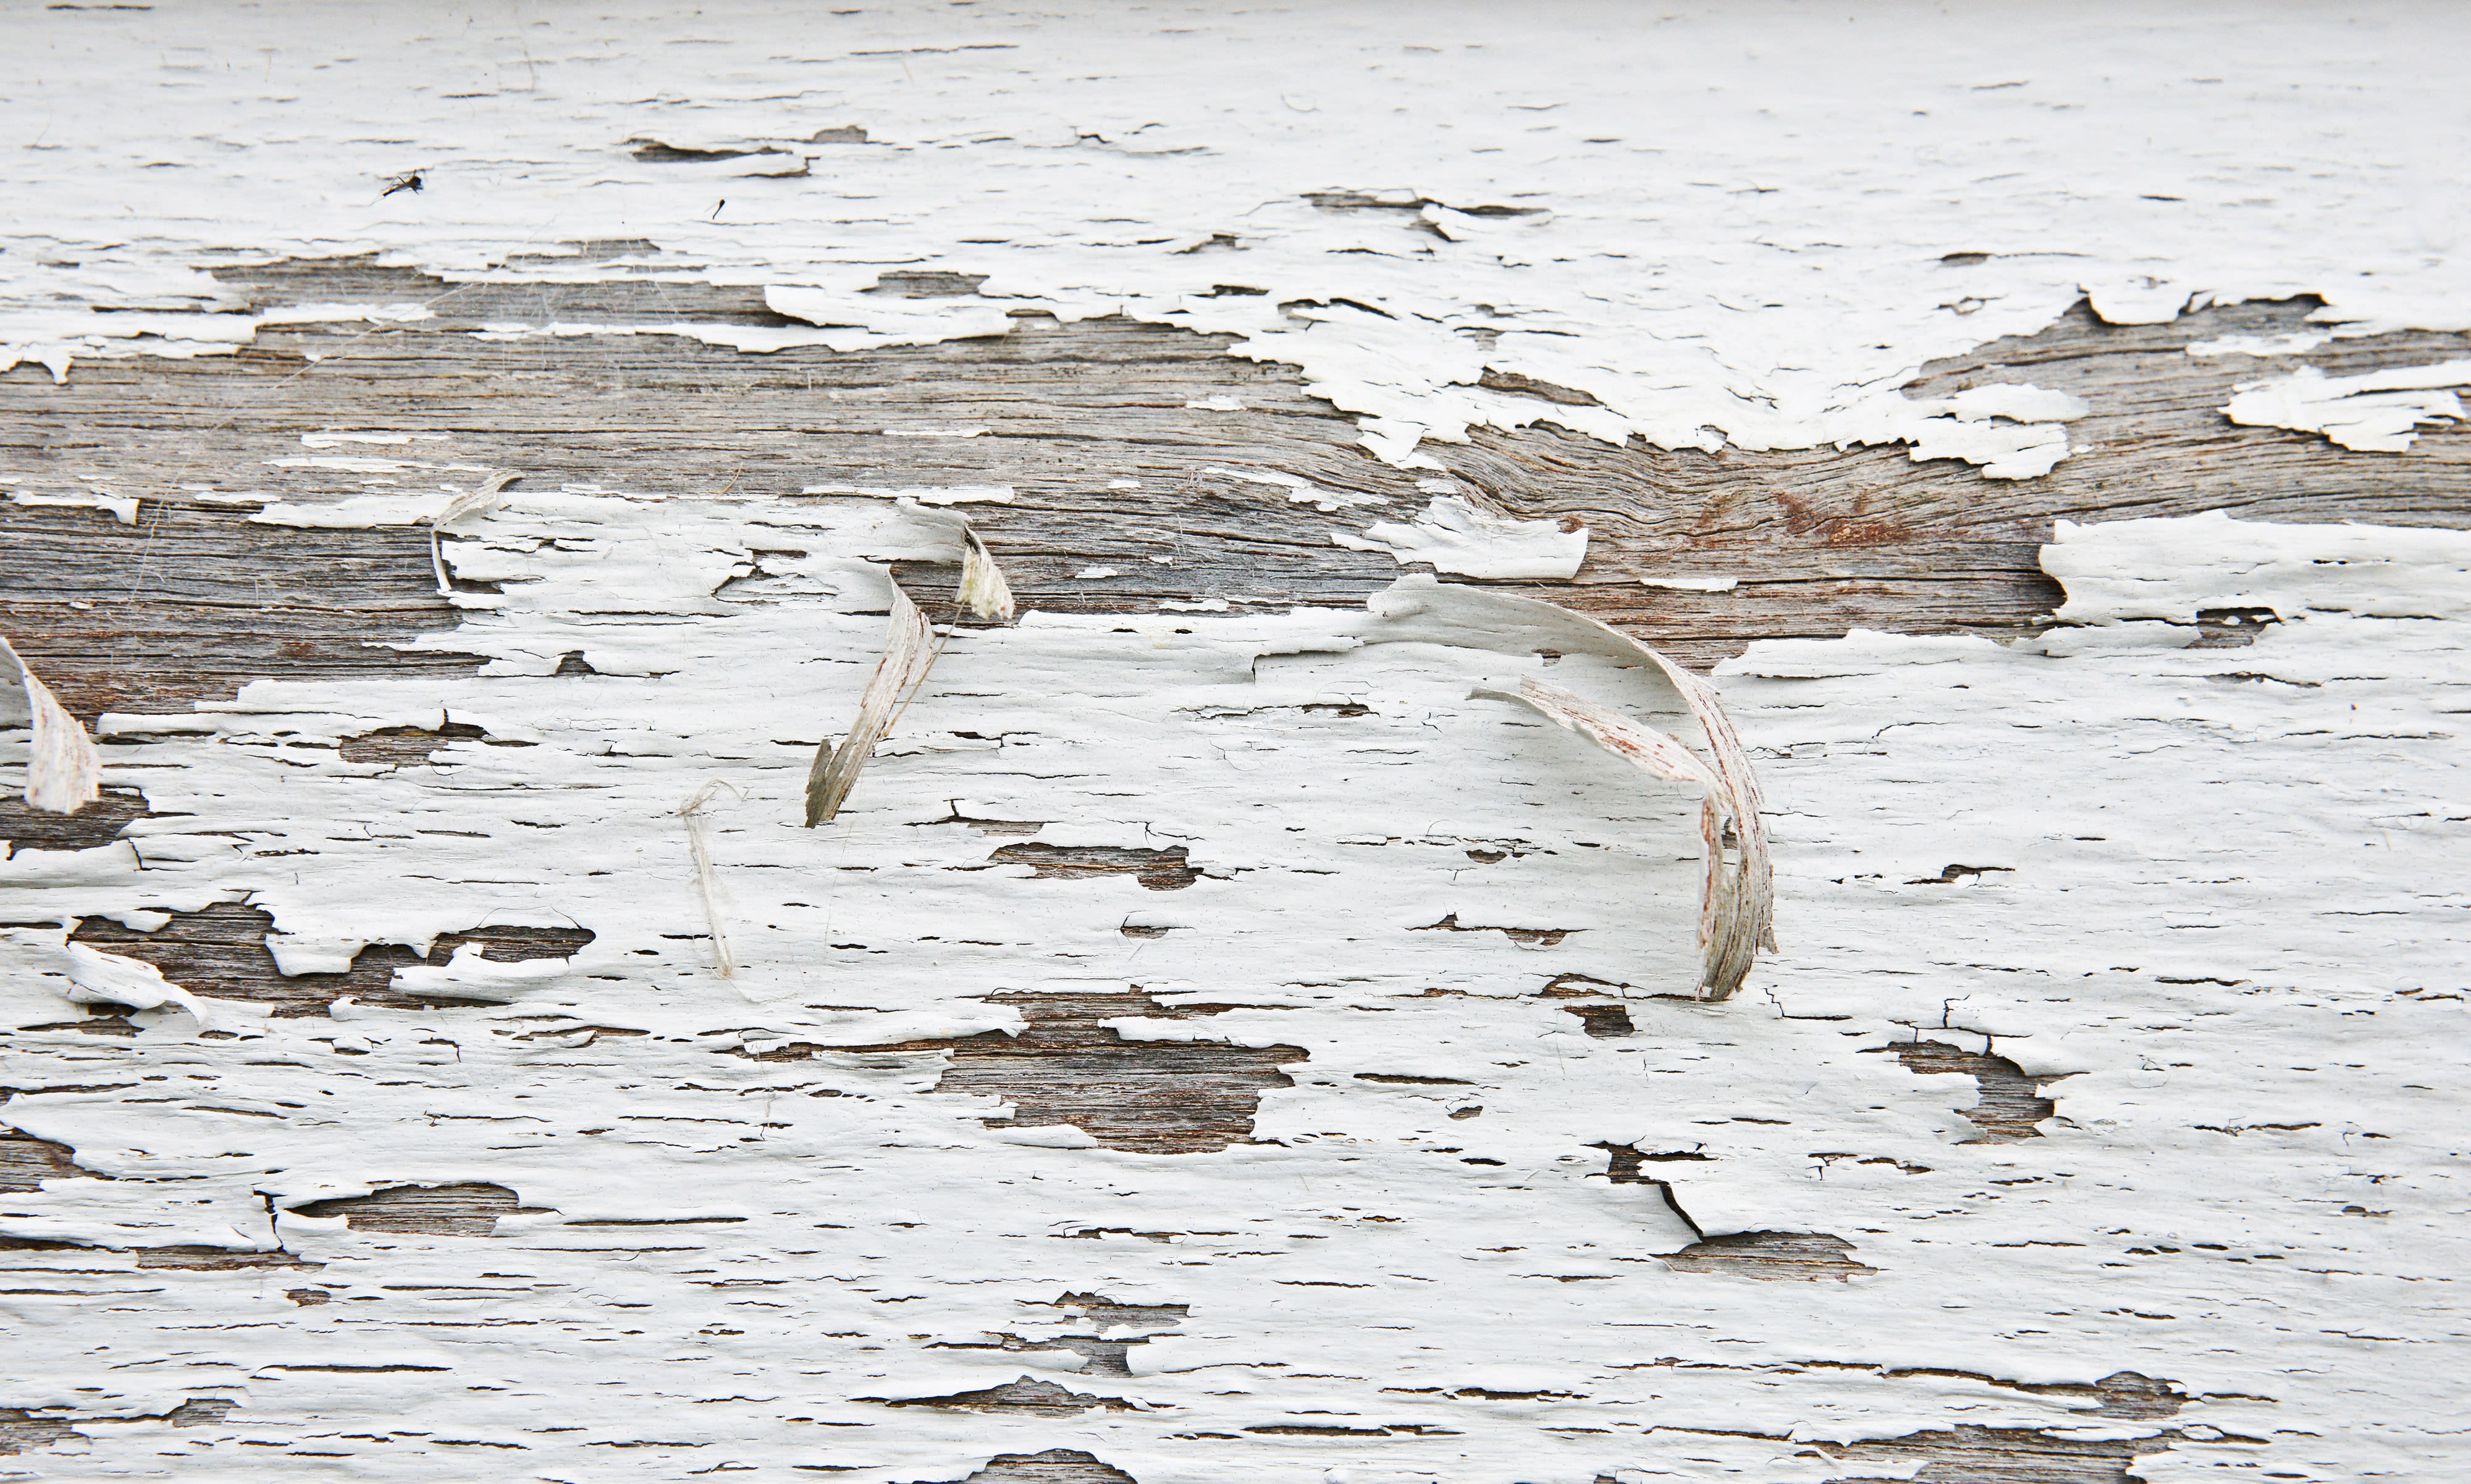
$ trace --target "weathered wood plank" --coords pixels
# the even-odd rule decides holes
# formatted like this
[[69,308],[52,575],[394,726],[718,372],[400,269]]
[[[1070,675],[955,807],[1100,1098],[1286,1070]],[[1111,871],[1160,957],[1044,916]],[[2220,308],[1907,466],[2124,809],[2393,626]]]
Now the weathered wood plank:
[[[0,376],[1,471],[38,492],[105,489],[145,500],[137,526],[114,528],[101,511],[10,508],[6,615],[79,711],[149,709],[228,691],[252,675],[349,673],[365,661],[454,669],[454,657],[372,650],[448,626],[418,528],[336,532],[250,525],[244,508],[200,503],[201,493],[315,501],[360,486],[347,473],[301,466],[300,434],[352,429],[441,436],[452,463],[517,470],[534,481],[788,498],[810,486],[1011,485],[1013,503],[969,507],[1000,545],[1023,602],[1051,612],[1151,612],[1163,601],[1351,604],[1399,571],[1389,556],[1336,547],[1330,533],[1422,507],[1414,475],[1365,456],[1352,421],[1307,394],[1290,369],[1227,358],[1228,339],[1105,319],[1068,326],[1034,314],[1003,337],[841,355],[805,347],[759,356],[652,335],[493,342],[474,336],[509,315],[571,325],[641,325],[650,315],[762,324],[775,318],[755,292],[687,284],[452,285],[414,271],[343,260],[224,270],[259,307],[395,298],[429,302],[437,318],[372,333],[319,326],[267,332],[239,357],[83,365],[63,388],[31,366]],[[1576,588],[1541,589],[1704,666],[1760,638],[1828,636],[1855,627],[2012,636],[2031,631],[2059,596],[2034,557],[2055,521],[2229,510],[2248,519],[2471,523],[2471,429],[2430,430],[2407,456],[2349,453],[2312,434],[2229,426],[2218,409],[2258,364],[2248,357],[2191,358],[2189,343],[2294,330],[2317,305],[2298,301],[2209,308],[2162,326],[2106,327],[2082,306],[2049,331],[1926,368],[1913,389],[1932,396],[2022,374],[2086,400],[2078,451],[2043,478],[2001,482],[1951,459],[1914,464],[1899,448],[1705,453],[1612,445],[1549,429],[1478,432],[1470,445],[1435,447],[1456,484],[1509,513],[1584,521],[1593,539]],[[2340,374],[2467,353],[2471,336],[2415,333],[2331,342],[2295,359]],[[1369,504],[1325,513],[1228,470],[1285,475]],[[1727,592],[1658,591],[1638,582],[1669,574],[1736,578]],[[885,437],[883,428],[984,425],[973,439]],[[1213,396],[1238,399],[1235,412],[1189,406]]]

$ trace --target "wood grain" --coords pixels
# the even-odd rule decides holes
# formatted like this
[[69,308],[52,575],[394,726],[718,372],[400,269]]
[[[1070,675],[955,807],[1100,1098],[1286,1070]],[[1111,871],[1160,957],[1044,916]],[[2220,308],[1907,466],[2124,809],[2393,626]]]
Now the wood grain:
[[[302,678],[474,662],[382,647],[453,627],[416,527],[328,532],[259,525],[201,494],[313,500],[358,488],[330,470],[297,467],[301,433],[352,429],[444,434],[456,462],[517,470],[533,482],[795,495],[810,484],[1012,484],[1014,504],[972,507],[1026,606],[1060,612],[1154,612],[1162,601],[1352,604],[1400,572],[1390,557],[1336,547],[1331,530],[1422,509],[1414,475],[1368,457],[1351,419],[1306,392],[1292,368],[1231,358],[1228,339],[1111,318],[1068,325],[1024,313],[1004,336],[845,354],[806,347],[750,356],[659,333],[476,340],[485,323],[781,325],[754,290],[645,281],[451,285],[415,271],[349,259],[222,269],[253,305],[425,301],[436,317],[410,327],[271,327],[235,357],[82,362],[63,388],[29,365],[0,377],[0,474],[39,494],[103,489],[145,501],[134,527],[99,511],[5,506],[4,622],[74,711],[172,709],[266,674]],[[1917,395],[2019,379],[2081,395],[2094,410],[2070,429],[2077,452],[2042,479],[1993,481],[1957,461],[1912,462],[1901,448],[1712,452],[1613,446],[1548,427],[1474,432],[1471,443],[1429,448],[1470,492],[1513,514],[1584,520],[1594,539],[1578,580],[1531,590],[1616,623],[1703,667],[1760,638],[1835,636],[1853,626],[2008,636],[2030,631],[2059,596],[2035,558],[2056,521],[2226,511],[2255,519],[2471,524],[2471,429],[2436,429],[2403,455],[2349,453],[2312,434],[2230,426],[2216,409],[2268,362],[2187,355],[2202,339],[2293,332],[2318,305],[2305,299],[2209,309],[2162,326],[2108,327],[2081,306],[2045,331],[1923,368]],[[2330,342],[2297,360],[2342,374],[2471,354],[2471,336],[2414,333]],[[1278,473],[1388,504],[1326,514],[1222,470]],[[1722,594],[1643,588],[1637,579],[1674,572],[1737,577]],[[886,438],[884,427],[984,425],[969,439]],[[1103,582],[1073,578],[1092,565],[1119,569]],[[1241,411],[1188,406],[1233,396]],[[1535,387],[1540,411],[1565,393]]]

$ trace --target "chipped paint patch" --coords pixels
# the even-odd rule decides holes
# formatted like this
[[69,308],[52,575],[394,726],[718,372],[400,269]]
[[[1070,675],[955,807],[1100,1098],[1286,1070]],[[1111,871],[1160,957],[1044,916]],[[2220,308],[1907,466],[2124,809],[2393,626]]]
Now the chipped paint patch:
[[[44,212],[14,226],[0,267],[0,365],[37,362],[63,379],[79,358],[224,355],[282,325],[365,326],[367,337],[450,316],[462,285],[617,280],[760,287],[768,316],[664,315],[588,324],[510,310],[467,332],[484,338],[669,334],[758,355],[802,345],[846,350],[1000,335],[1015,313],[1131,318],[1242,336],[1236,354],[1301,366],[1314,389],[1361,420],[1367,450],[1402,464],[1476,428],[1553,427],[1617,443],[1765,450],[1898,439],[2001,477],[2033,477],[2066,453],[2059,424],[1917,413],[1897,389],[1929,360],[2041,329],[2082,298],[2110,324],[2156,324],[2202,304],[2320,293],[2328,335],[2471,326],[2471,306],[2412,173],[2292,165],[2364,158],[2397,139],[2436,159],[2471,145],[2454,101],[2466,17],[2449,7],[2370,14],[2128,14],[2145,44],[2124,54],[2106,24],[1955,16],[1924,27],[1863,12],[1806,27],[1754,5],[1612,27],[1585,6],[1482,17],[1324,11],[1127,27],[1107,8],[974,5],[922,23],[900,9],[832,12],[785,48],[767,9],[727,3],[687,14],[642,6],[438,31],[411,14],[239,16],[212,7],[122,14],[88,6],[29,10],[8,94],[42,113],[18,181]],[[445,274],[457,285],[431,301],[360,300],[251,311],[212,270],[233,261],[363,253]],[[649,88],[635,58],[656,43],[675,63]],[[2112,158],[2133,139],[2130,166],[2088,183],[2084,161]]]
[[[146,791],[115,872],[0,887],[4,1119],[35,1146],[4,1217],[16,1311],[64,1342],[11,1351],[0,1382],[47,1477],[154,1469],[153,1417],[224,1407],[182,1435],[183,1472],[264,1477],[264,1441],[342,1455],[374,1479],[429,1477],[449,1452],[367,1441],[407,1428],[588,1475],[616,1453],[668,1470],[827,1465],[863,1481],[951,1477],[1066,1440],[1145,1484],[1320,1470],[1486,1481],[1871,1476],[2001,1437],[2172,1478],[2253,1463],[2304,1477],[2455,1468],[2444,1379],[2417,1340],[2449,1256],[2447,1104],[2459,955],[2418,925],[2456,908],[2471,569],[2459,534],[2199,520],[2067,528],[2047,553],[2072,602],[2039,644],[1874,635],[1757,645],[1716,682],[1764,777],[1784,947],[1730,1005],[1697,1004],[1695,789],[1646,781],[1556,727],[1469,692],[1543,673],[1668,729],[1689,725],[1658,679],[1557,629],[1428,611],[1411,581],[1373,612],[1062,618],[956,634],[901,725],[827,830],[797,827],[806,754],[853,703],[881,649],[885,562],[950,560],[950,531],[876,499],[646,498],[517,488],[447,559],[506,592],[430,643],[501,659],[482,675],[264,684],[183,718],[111,718],[108,779]],[[738,976],[716,974],[675,804],[717,775],[748,800],[707,816]],[[756,547],[773,555],[795,603],[712,605]],[[2224,603],[2274,614],[2236,649],[2184,642]],[[324,955],[250,969],[268,930]],[[600,674],[551,673],[582,647]]]
[[2461,422],[2464,408],[2454,388],[2471,388],[2471,359],[2418,366],[2393,367],[2351,377],[2328,378],[2320,369],[2306,365],[2278,379],[2241,384],[2223,413],[2235,424],[2318,432],[2343,448],[2365,452],[2403,452],[2417,439],[2419,429]]
[[1402,565],[1428,563],[1437,571],[1489,579],[1533,579],[1565,580],[1575,577],[1584,562],[1588,539],[1588,527],[1573,522],[1513,519],[1481,508],[1461,498],[1445,496],[1432,499],[1423,515],[1407,522],[1378,522],[1360,536],[1333,530],[1331,542],[1349,549],[1386,552]]

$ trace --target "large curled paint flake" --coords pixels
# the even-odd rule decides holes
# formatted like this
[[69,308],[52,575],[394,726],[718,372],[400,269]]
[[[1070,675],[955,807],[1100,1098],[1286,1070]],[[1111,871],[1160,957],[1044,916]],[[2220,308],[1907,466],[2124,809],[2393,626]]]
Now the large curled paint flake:
[[[1678,740],[1563,689],[1525,677],[1512,697],[1653,776],[1703,787],[1701,827],[1705,864],[1699,940],[1706,955],[1701,986],[1707,998],[1723,1001],[1740,987],[1759,948],[1773,950],[1773,879],[1754,773],[1711,687],[1643,645],[1638,647],[1665,669],[1706,731],[1714,765],[1703,761]],[[1725,845],[1729,830],[1737,845],[1728,870]]]
[[[1519,702],[1655,777],[1700,786],[1705,792],[1700,820],[1706,864],[1698,939],[1705,955],[1699,990],[1706,999],[1723,1001],[1740,988],[1759,949],[1775,952],[1773,877],[1757,780],[1744,748],[1713,687],[1657,651],[1612,627],[1551,603],[1410,576],[1367,601],[1376,620],[1360,634],[1367,642],[1425,641],[1529,655],[1545,649],[1588,651],[1630,664],[1647,661],[1668,681],[1706,735],[1707,756],[1703,758],[1678,739],[1565,689],[1523,676],[1515,689],[1481,689],[1476,693]],[[1729,864],[1726,846],[1729,834],[1734,845]]]

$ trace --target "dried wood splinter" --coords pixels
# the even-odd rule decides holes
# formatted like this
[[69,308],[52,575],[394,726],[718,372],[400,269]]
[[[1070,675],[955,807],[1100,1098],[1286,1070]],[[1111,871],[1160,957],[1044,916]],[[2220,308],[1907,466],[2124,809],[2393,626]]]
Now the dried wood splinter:
[[[890,582],[892,604],[885,652],[861,697],[858,717],[837,747],[820,746],[809,778],[805,825],[811,829],[835,817],[864,765],[921,687],[950,635],[936,633],[898,583]],[[955,595],[955,620],[963,608],[979,618],[1010,621],[1015,613],[1015,601],[1003,573],[975,531],[963,525],[963,571]]]
[[99,797],[100,772],[99,753],[82,726],[59,706],[56,698],[5,639],[0,639],[0,660],[13,667],[20,678],[32,730],[23,797],[30,806],[52,813],[72,814]]

